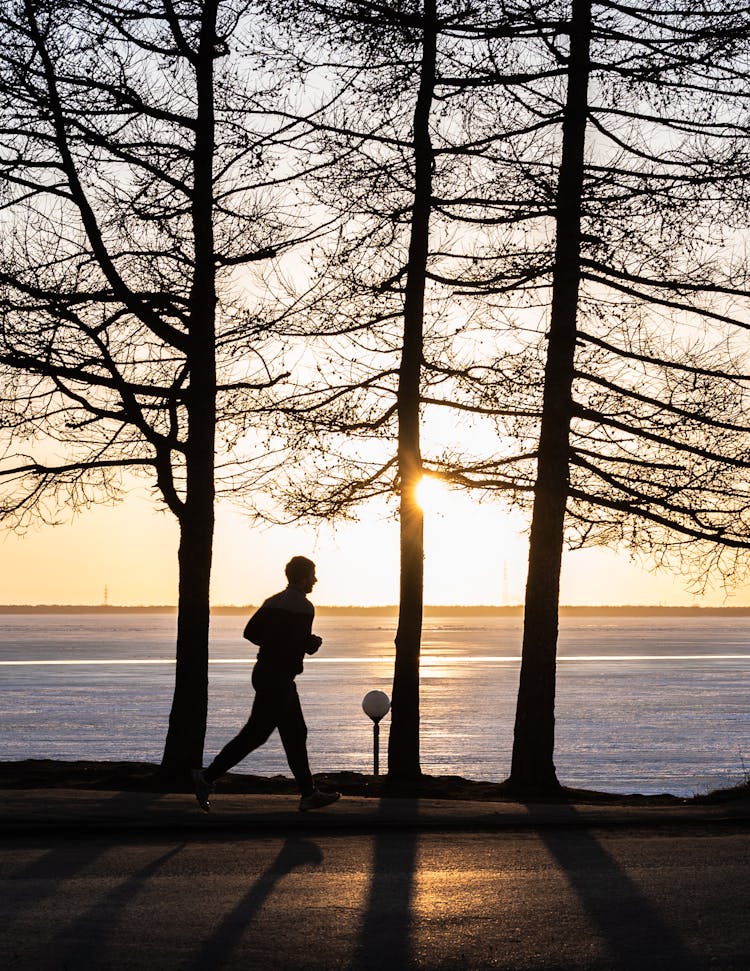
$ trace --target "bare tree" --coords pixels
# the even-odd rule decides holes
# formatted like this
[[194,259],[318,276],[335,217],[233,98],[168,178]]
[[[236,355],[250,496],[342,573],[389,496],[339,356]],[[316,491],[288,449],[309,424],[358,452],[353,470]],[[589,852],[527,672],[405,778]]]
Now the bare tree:
[[[693,20],[666,4],[645,9],[601,3],[594,20],[590,0],[572,0],[570,19],[558,19],[554,3],[527,9],[551,55],[566,67],[566,89],[560,99],[554,84],[529,90],[525,103],[543,119],[560,119],[553,184],[535,146],[517,161],[539,198],[551,200],[555,253],[537,249],[523,271],[512,257],[490,276],[479,273],[465,283],[494,295],[550,292],[534,488],[521,675],[510,783],[517,789],[553,790],[558,784],[553,761],[555,671],[561,555],[566,535],[574,542],[623,542],[667,556],[675,550],[702,558],[699,570],[734,556],[748,545],[746,459],[747,357],[735,337],[746,325],[746,271],[705,257],[732,230],[737,218],[721,200],[736,206],[742,195],[739,158],[745,156],[734,124],[724,112],[717,79],[736,55],[745,30],[721,8],[696,10]],[[532,385],[519,391],[530,396],[530,412],[539,390]],[[489,463],[480,483],[492,484]],[[513,247],[524,253],[524,238]]]
[[287,125],[262,111],[263,85],[274,87],[255,49],[258,20],[242,1],[88,0],[81,2],[14,0],[0,13],[0,199],[4,232],[0,252],[0,339],[3,519],[19,527],[39,516],[48,522],[102,500],[120,499],[129,486],[123,472],[145,474],[180,525],[179,582],[175,688],[162,769],[176,778],[201,762],[206,722],[210,575],[217,467],[232,488],[241,469],[234,448],[251,421],[257,398],[278,379],[267,364],[279,351],[269,343],[270,315],[249,269],[290,245],[292,233],[283,228],[290,205],[273,139],[293,138]]
[[[447,265],[473,263],[474,248],[466,255],[463,227],[450,215],[449,193],[476,198],[482,175],[466,161],[493,147],[484,130],[475,144],[470,132],[480,94],[463,81],[467,70],[496,74],[487,35],[506,35],[511,28],[488,27],[485,12],[458,3],[397,5],[343,2],[293,6],[290,17],[295,33],[295,59],[320,82],[325,71],[325,102],[307,116],[311,149],[327,163],[313,170],[308,189],[321,205],[339,216],[336,232],[312,257],[312,272],[319,285],[289,318],[291,338],[302,335],[311,364],[303,380],[278,407],[300,431],[290,444],[290,474],[278,483],[288,510],[295,516],[350,515],[365,500],[380,497],[398,498],[400,530],[400,592],[389,755],[389,779],[409,779],[419,775],[419,668],[423,588],[423,514],[415,498],[423,473],[458,479],[459,459],[442,443],[423,457],[422,429],[440,411],[473,417],[490,409],[475,400],[480,393],[496,401],[512,382],[488,366],[473,367],[475,341],[463,311],[454,304]],[[462,347],[462,365],[445,365],[446,348],[455,341]],[[460,384],[472,389],[472,401]],[[460,468],[469,464],[463,453]]]
[[[361,337],[378,318],[394,329],[400,317],[400,331],[388,357],[399,356],[387,374],[367,361],[353,363],[369,371],[365,386],[359,379],[334,389],[329,379],[291,397],[286,406],[303,428],[335,425],[337,432],[352,435],[367,428],[380,430],[395,421],[396,455],[382,463],[376,476],[365,475],[371,489],[383,489],[382,476],[389,468],[399,499],[400,545],[400,591],[388,764],[391,781],[419,776],[419,669],[423,597],[423,514],[416,497],[422,474],[421,439],[421,388],[432,175],[434,164],[430,128],[436,66],[437,14],[435,0],[401,6],[352,3],[347,1],[292,8],[290,21],[308,48],[310,27],[328,43],[341,44],[336,54],[340,67],[336,80],[338,91],[357,84],[363,94],[354,103],[358,108],[377,91],[385,95],[390,81],[393,101],[375,109],[369,117],[354,119],[351,97],[336,97],[307,121],[320,153],[327,150],[333,160],[313,189],[325,204],[339,212],[339,227],[356,222],[364,200],[363,187],[384,180],[367,201],[366,246],[358,245],[348,231],[345,244],[339,235],[332,256],[343,269],[320,302],[314,302],[313,332]],[[336,487],[321,503],[321,490],[305,486],[300,511],[308,515],[342,511],[366,487],[361,473],[350,480],[343,492]],[[382,384],[391,386],[393,398],[378,415],[352,422],[352,396]],[[383,268],[393,256],[391,247],[379,252],[371,237],[394,236],[393,219],[403,226],[404,260],[389,272]],[[368,309],[356,324],[351,320],[362,307],[358,268],[370,255],[372,259],[366,290],[377,295],[380,311]],[[398,199],[398,213],[382,213],[382,195]],[[392,52],[384,58],[379,46],[389,44]],[[394,124],[394,118],[410,126],[408,132]],[[375,353],[382,334],[371,343]]]

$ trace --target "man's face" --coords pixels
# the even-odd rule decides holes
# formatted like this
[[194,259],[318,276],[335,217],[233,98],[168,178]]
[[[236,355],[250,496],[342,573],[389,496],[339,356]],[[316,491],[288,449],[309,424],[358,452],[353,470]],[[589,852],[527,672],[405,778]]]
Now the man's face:
[[315,569],[311,569],[304,577],[300,584],[301,589],[306,593],[310,593],[317,581]]

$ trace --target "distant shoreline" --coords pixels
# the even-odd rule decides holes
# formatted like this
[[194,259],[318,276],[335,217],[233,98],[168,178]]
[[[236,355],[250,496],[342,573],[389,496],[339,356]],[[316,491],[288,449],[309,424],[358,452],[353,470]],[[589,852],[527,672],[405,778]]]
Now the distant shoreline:
[[[560,616],[669,616],[696,617],[719,616],[750,616],[750,606],[718,607],[644,605],[617,605],[601,606],[579,605],[562,605],[560,609]],[[0,615],[27,614],[85,614],[108,615],[135,614],[176,614],[177,608],[172,605],[137,605],[133,606],[48,604],[42,605],[0,605]],[[523,605],[428,605],[424,609],[425,617],[472,616],[522,617]],[[395,605],[373,606],[344,606],[316,605],[317,616],[351,616],[360,615],[391,617],[397,616],[398,610]],[[237,616],[246,615],[256,609],[254,605],[219,605],[212,608],[212,614],[218,616],[224,615]]]

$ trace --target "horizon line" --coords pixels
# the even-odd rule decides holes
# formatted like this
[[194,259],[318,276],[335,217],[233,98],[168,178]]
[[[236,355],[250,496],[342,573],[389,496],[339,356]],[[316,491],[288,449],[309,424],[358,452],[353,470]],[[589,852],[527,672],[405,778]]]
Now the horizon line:
[[[604,605],[564,604],[559,607],[560,615],[623,615],[627,614],[646,615],[750,615],[750,605],[728,606],[676,605],[654,604],[614,604]],[[47,604],[0,604],[0,614],[45,613],[92,613],[96,614],[145,613],[173,614],[177,612],[177,604],[135,604],[127,605],[105,604]],[[425,616],[475,615],[502,616],[522,616],[524,608],[522,604],[502,605],[480,604],[426,604],[423,611]],[[319,616],[342,614],[365,614],[385,616],[397,616],[399,607],[395,604],[381,605],[350,605],[316,605],[316,612]],[[250,604],[241,605],[226,604],[211,606],[211,613],[217,615],[240,615],[256,609],[258,605]]]

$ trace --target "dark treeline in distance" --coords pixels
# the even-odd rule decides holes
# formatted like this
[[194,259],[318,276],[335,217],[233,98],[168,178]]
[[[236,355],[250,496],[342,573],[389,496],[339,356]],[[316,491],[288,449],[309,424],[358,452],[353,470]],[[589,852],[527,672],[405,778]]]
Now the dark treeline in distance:
[[[658,617],[737,617],[750,616],[750,606],[718,607],[644,605],[560,605],[558,615],[572,617]],[[93,614],[108,615],[131,614],[177,614],[176,605],[81,605],[65,604],[15,605],[0,605],[0,614]],[[520,605],[423,605],[424,617],[522,617],[524,608]],[[399,605],[360,606],[316,605],[316,616],[333,616],[398,617]],[[258,605],[211,605],[211,615],[245,617],[259,606]]]
[[400,522],[400,581],[389,774],[395,780],[419,776],[419,662],[422,617],[423,607],[423,517],[415,492],[423,474],[530,512],[531,522],[522,657],[511,782],[519,790],[554,790],[555,663],[559,615],[570,610],[695,614],[694,608],[560,608],[559,587],[562,547],[598,543],[638,550],[697,584],[742,578],[750,536],[748,492],[748,265],[741,238],[748,222],[748,13],[711,0],[689,10],[664,0],[646,5],[578,0],[402,0],[288,0],[273,4],[192,0],[182,3],[9,3],[0,15],[0,199],[6,232],[0,255],[0,415],[4,440],[2,516],[17,528],[126,495],[130,474],[143,474],[180,525],[177,675],[163,767],[175,776],[200,763],[205,730],[211,546],[217,489],[271,521],[356,516],[363,502],[390,503]]

